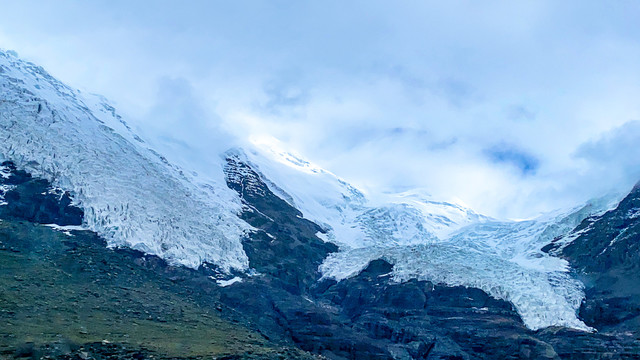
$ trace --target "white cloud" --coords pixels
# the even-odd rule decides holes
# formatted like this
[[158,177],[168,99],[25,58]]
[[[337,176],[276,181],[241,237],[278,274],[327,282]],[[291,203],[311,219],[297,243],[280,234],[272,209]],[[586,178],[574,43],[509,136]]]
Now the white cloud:
[[[633,119],[640,119],[640,46],[639,7],[633,1],[605,4],[577,1],[483,2],[404,2],[392,5],[381,1],[303,3],[291,2],[214,3],[206,1],[145,3],[107,0],[94,2],[58,1],[4,2],[0,26],[0,46],[17,50],[69,84],[106,95],[144,131],[160,139],[162,133],[170,133],[174,146],[192,146],[194,152],[209,153],[253,135],[271,135],[335,173],[373,191],[420,186],[437,196],[456,198],[489,215],[523,218],[560,206],[572,205],[611,188],[628,186],[639,164],[618,158],[623,148],[606,145],[606,140],[594,140]],[[535,171],[523,174],[522,163],[535,162]],[[598,150],[616,160],[596,162]],[[608,181],[599,180],[606,174],[617,174]],[[628,131],[631,143],[639,134]]]
[[586,185],[602,191],[619,186],[628,188],[640,182],[640,148],[639,144],[640,136],[640,121],[636,120],[626,123],[603,134],[600,138],[589,141],[581,145],[574,155],[579,159],[585,161],[583,176],[590,182]]

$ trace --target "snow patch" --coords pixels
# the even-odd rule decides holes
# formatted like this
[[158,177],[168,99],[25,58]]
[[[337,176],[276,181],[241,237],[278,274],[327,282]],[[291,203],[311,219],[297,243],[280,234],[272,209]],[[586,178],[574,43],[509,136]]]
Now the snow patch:
[[0,206],[4,206],[9,204],[5,201],[5,195],[7,192],[12,190],[16,186],[12,185],[0,184]]
[[330,240],[327,234],[319,231],[317,232],[316,232],[315,236],[325,242],[330,242]]
[[74,235],[70,232],[73,231],[79,231],[88,230],[86,227],[73,225],[61,226],[57,224],[43,224],[43,225],[51,228],[57,231],[63,232],[65,235],[69,236],[73,236]]
[[9,167],[0,165],[0,178],[7,179],[11,176],[11,171]]
[[242,282],[242,278],[238,277],[233,277],[232,279],[226,280],[218,280],[216,281],[218,285],[222,287],[226,287],[232,285],[232,284]]

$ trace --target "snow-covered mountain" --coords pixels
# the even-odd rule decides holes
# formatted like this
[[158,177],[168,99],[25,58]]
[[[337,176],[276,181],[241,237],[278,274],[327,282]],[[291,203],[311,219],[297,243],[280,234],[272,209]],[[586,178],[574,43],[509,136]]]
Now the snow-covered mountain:
[[340,246],[341,251],[330,255],[320,267],[324,277],[341,280],[357,275],[374,259],[384,259],[394,265],[393,278],[401,282],[414,278],[455,286],[459,285],[479,288],[497,298],[510,301],[516,308],[527,326],[536,329],[554,325],[571,327],[586,330],[590,329],[575,316],[584,296],[582,284],[570,276],[568,263],[562,259],[545,253],[541,249],[555,238],[573,229],[586,217],[604,211],[616,203],[616,197],[591,201],[589,204],[565,211],[560,211],[527,221],[501,221],[478,214],[458,204],[434,201],[429,196],[416,191],[393,194],[383,194],[371,199],[338,177],[280,148],[275,141],[260,141],[262,152],[247,153],[247,161],[260,171],[275,192],[299,209],[305,217],[325,227],[326,231],[321,237]]
[[152,254],[158,255],[176,264],[197,267],[205,261],[215,264],[226,270],[249,268],[240,239],[250,227],[237,217],[241,205],[236,194],[227,188],[223,179],[196,179],[190,173],[170,163],[162,156],[146,146],[142,140],[132,133],[124,121],[104,99],[72,89],[54,78],[38,66],[21,60],[9,52],[0,52],[0,156],[11,160],[19,167],[37,176],[48,179],[56,186],[71,192],[75,200],[85,211],[85,226],[103,236],[111,246],[127,246]]
[[[240,199],[224,182],[224,157],[212,160],[213,176],[205,177],[193,173],[196,164],[173,164],[133,133],[122,119],[104,99],[72,89],[52,77],[39,67],[19,59],[10,53],[0,51],[0,156],[72,193],[75,201],[85,212],[85,226],[103,236],[111,246],[126,246],[159,256],[170,262],[196,268],[206,261],[226,271],[247,271],[251,267],[241,241],[253,229],[238,217],[242,207]],[[555,325],[584,329],[589,328],[575,316],[584,295],[582,284],[570,276],[567,262],[540,250],[553,239],[569,231],[586,217],[608,208],[609,202],[603,202],[527,221],[501,221],[481,215],[459,204],[437,200],[419,190],[393,194],[366,194],[333,174],[280,148],[272,141],[258,141],[248,148],[231,150],[255,170],[271,190],[324,230],[316,235],[339,246],[340,251],[329,256],[320,267],[324,277],[340,280],[356,275],[372,260],[383,258],[394,265],[393,278],[399,282],[414,278],[455,286],[460,285],[479,288],[497,298],[511,301],[528,327],[534,329]]]
[[488,221],[488,217],[480,215],[469,209],[455,203],[434,201],[431,196],[419,190],[409,191],[393,194],[381,194],[367,195],[339,177],[283,149],[275,139],[254,141],[254,148],[245,153],[246,160],[260,171],[267,183],[271,185],[273,191],[302,212],[306,218],[313,221],[326,229],[326,234],[318,234],[327,241],[333,242],[346,249],[380,246],[406,245],[440,241],[458,229],[473,223]]

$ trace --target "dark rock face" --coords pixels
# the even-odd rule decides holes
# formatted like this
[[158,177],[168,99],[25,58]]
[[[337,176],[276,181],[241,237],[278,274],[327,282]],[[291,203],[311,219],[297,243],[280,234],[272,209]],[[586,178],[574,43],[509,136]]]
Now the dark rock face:
[[303,218],[300,212],[272,193],[257,173],[237,156],[229,156],[225,170],[228,186],[239,193],[244,205],[243,220],[260,230],[246,239],[243,244],[252,268],[263,274],[267,274],[276,282],[278,287],[297,295],[301,294],[319,278],[318,267],[327,254],[338,250],[335,245],[324,242],[316,237],[316,233],[323,231],[319,226]]
[[7,218],[20,219],[42,224],[75,225],[81,225],[84,213],[81,209],[72,205],[70,193],[54,189],[50,185],[46,180],[32,178],[31,175],[21,170],[16,169],[14,164],[10,162],[5,162],[0,165],[10,170],[8,178],[0,177],[0,185],[8,185],[11,189],[1,194],[7,204],[0,207],[0,218]]
[[563,249],[562,254],[578,269],[586,273],[594,273],[601,274],[615,268],[635,273],[640,275],[640,186],[636,186],[627,197],[622,200],[616,208],[599,217],[586,220],[573,231],[580,235],[570,244]]
[[586,299],[580,310],[580,316],[587,324],[600,330],[632,332],[640,336],[640,187],[636,186],[627,197],[622,200],[616,208],[598,217],[587,219],[574,230],[575,240],[561,250],[560,255],[566,258],[576,270],[586,286]]
[[[392,269],[390,264],[382,260],[374,260],[359,276],[336,283],[332,281],[319,284],[317,290],[320,303],[341,309],[341,313],[350,327],[360,334],[365,334],[380,343],[393,358],[422,359],[482,359],[515,358],[532,359],[557,358],[551,346],[535,338],[535,334],[526,329],[509,303],[491,298],[481,290],[472,288],[439,286],[428,282],[412,280],[401,284],[390,281],[388,276]],[[518,355],[522,349],[524,355]]]
[[577,360],[624,359],[640,359],[640,343],[633,337],[617,334],[595,333],[588,333],[570,329],[562,328],[547,328],[538,332],[537,337],[546,342],[552,346],[561,359]]

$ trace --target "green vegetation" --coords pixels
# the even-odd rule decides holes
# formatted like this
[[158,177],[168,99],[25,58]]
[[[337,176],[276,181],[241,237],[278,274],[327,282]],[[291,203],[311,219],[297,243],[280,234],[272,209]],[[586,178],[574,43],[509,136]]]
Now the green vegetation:
[[76,231],[72,237],[44,226],[25,222],[2,220],[0,224],[0,354],[11,354],[24,343],[32,343],[36,346],[66,342],[80,345],[100,342],[150,350],[162,357],[204,357],[239,354],[243,357],[274,358],[306,357],[304,353],[272,345],[260,335],[221,317],[214,306],[204,306],[176,290],[177,284],[149,270],[135,264],[132,259],[106,248],[92,232]]

